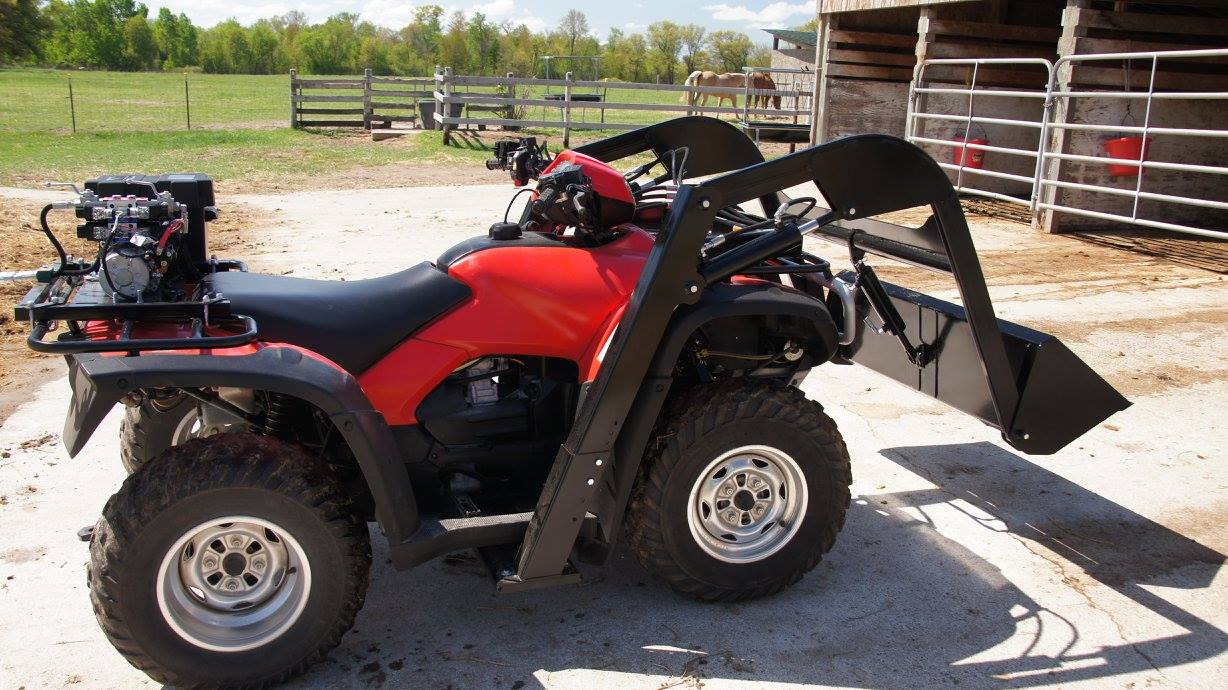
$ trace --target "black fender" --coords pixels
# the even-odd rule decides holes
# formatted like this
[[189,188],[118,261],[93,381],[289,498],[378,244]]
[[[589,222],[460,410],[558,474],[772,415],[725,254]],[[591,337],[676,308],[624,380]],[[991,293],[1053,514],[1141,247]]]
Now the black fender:
[[87,354],[68,356],[69,380],[73,395],[62,438],[70,456],[76,456],[110,410],[128,392],[148,388],[234,387],[287,394],[315,406],[330,418],[351,448],[371,492],[378,522],[392,545],[398,544],[412,536],[419,526],[419,516],[409,477],[390,430],[381,413],[375,410],[353,376],[291,348],[269,347],[248,355],[230,356],[155,354],[132,357]]
[[671,320],[651,365],[649,376],[669,377],[682,350],[690,336],[703,325],[722,318],[742,316],[795,316],[811,324],[817,341],[823,344],[823,352],[818,355],[818,362],[826,362],[837,351],[839,335],[834,320],[823,301],[807,294],[776,285],[759,283],[753,284],[723,283],[709,286],[695,305],[680,305]]

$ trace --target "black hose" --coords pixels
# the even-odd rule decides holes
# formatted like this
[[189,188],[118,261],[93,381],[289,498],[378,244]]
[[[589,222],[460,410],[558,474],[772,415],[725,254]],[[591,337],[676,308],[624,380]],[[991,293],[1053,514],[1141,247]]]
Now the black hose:
[[65,250],[59,240],[50,229],[47,218],[53,208],[53,204],[47,204],[42,209],[39,216],[41,229],[56,251],[60,262],[59,268],[53,271],[52,278],[60,276],[74,276],[85,275],[98,269],[100,262],[97,258],[90,266],[80,269],[67,269],[68,258]]

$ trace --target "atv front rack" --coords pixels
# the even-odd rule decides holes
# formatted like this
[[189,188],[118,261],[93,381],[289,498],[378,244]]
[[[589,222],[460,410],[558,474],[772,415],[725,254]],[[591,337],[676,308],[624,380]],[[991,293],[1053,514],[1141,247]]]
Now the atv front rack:
[[[30,323],[31,331],[27,339],[27,346],[40,353],[67,355],[71,354],[189,349],[206,349],[235,347],[255,341],[258,336],[258,326],[252,317],[231,313],[230,301],[219,295],[207,295],[197,300],[165,302],[125,302],[111,299],[93,277],[58,276],[34,286],[16,306],[14,312],[15,321]],[[143,324],[180,324],[188,327],[190,335],[179,337],[133,337],[134,328]],[[118,337],[105,339],[91,337],[82,330],[80,323],[90,321],[114,321],[119,323]],[[197,266],[203,272],[248,270],[243,261],[207,261]],[[68,331],[53,341],[43,340],[59,320],[68,323]],[[207,335],[205,328],[231,329],[237,332],[220,335]]]

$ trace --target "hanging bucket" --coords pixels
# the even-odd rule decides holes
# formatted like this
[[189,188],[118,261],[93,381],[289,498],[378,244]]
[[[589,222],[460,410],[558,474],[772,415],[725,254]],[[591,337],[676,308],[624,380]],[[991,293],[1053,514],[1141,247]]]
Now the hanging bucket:
[[958,136],[951,141],[961,144],[953,149],[953,161],[955,165],[961,165],[966,168],[983,169],[984,163],[985,151],[980,149],[968,148],[964,145],[969,144],[984,146],[989,144],[988,139],[978,138],[967,139],[962,136]]
[[[1101,144],[1110,158],[1139,160],[1146,160],[1147,149],[1151,142],[1151,137],[1144,138],[1137,136],[1124,136],[1106,140]],[[1115,163],[1109,163],[1107,166],[1109,175],[1115,177],[1138,176],[1140,166]]]

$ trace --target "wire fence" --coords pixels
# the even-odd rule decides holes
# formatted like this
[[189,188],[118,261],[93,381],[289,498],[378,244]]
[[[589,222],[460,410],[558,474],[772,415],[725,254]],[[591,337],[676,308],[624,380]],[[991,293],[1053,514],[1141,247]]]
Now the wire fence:
[[286,126],[285,75],[222,75],[191,73],[139,73],[10,69],[0,71],[0,131],[23,132],[120,132],[204,129],[276,128]]

